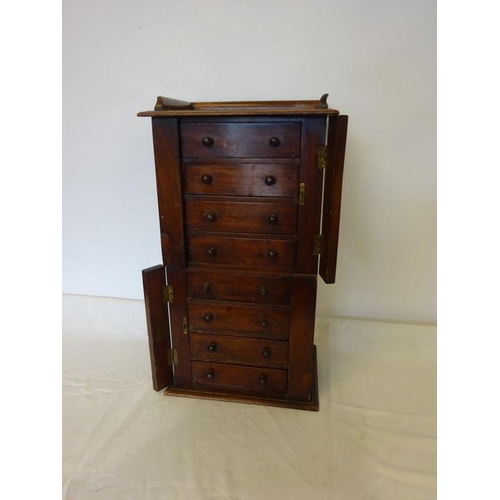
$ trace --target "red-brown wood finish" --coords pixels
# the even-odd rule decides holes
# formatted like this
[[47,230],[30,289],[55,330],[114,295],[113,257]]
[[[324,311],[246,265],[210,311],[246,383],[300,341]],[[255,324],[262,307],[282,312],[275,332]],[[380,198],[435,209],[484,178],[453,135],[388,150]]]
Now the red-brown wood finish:
[[213,264],[228,264],[236,266],[257,267],[263,267],[276,270],[292,270],[295,262],[295,241],[289,240],[238,237],[233,235],[229,236],[222,236],[211,234],[191,233],[188,237],[188,243],[189,261],[194,263]]
[[253,367],[195,361],[192,362],[193,376],[193,383],[215,386],[238,387],[251,389],[266,393],[285,393],[287,382],[287,371],[265,367]]
[[282,368],[287,368],[288,362],[288,343],[283,341],[255,338],[236,337],[228,336],[220,336],[216,338],[212,334],[190,333],[191,356],[193,360],[246,365],[275,367]]
[[[183,174],[186,194],[209,195],[247,196],[258,197],[298,197],[299,185],[298,181],[299,167],[296,163],[254,163],[232,161],[232,163],[219,162],[215,163],[184,163]],[[266,180],[269,176],[276,180],[273,184],[266,184]]]
[[298,158],[300,154],[300,123],[269,123],[265,122],[243,123],[193,123],[183,121],[181,125],[181,135],[182,153],[184,157],[205,158],[219,158],[224,157],[243,158],[247,157],[266,158]]
[[305,184],[304,204],[299,206],[298,224],[299,242],[297,246],[297,258],[295,272],[302,274],[317,274],[318,264],[318,257],[313,253],[314,236],[320,233],[320,223],[322,188],[323,171],[318,169],[318,147],[324,144],[326,121],[324,117],[304,118],[302,129],[302,149],[300,175],[300,181]]
[[188,297],[198,299],[231,301],[275,305],[289,305],[290,299],[290,277],[280,277],[238,274],[232,271],[222,270],[213,271],[200,269],[187,272]]
[[217,331],[244,332],[249,335],[255,332],[261,336],[287,338],[290,319],[289,307],[269,306],[265,307],[261,305],[236,303],[217,301],[206,301],[190,300],[188,304],[189,326],[191,330]]
[[323,204],[323,245],[319,271],[320,275],[326,283],[335,283],[340,220],[340,216],[344,162],[348,121],[348,117],[343,115],[330,119],[330,124],[328,132],[328,165],[325,174],[325,194]]
[[167,308],[163,301],[162,295],[162,291],[165,284],[165,269],[163,265],[159,265],[143,270],[142,272],[148,335],[153,386],[156,391],[160,391],[173,383],[173,371],[172,366],[168,364],[168,351],[171,347],[170,342],[170,334],[168,314]]
[[171,267],[185,267],[185,248],[182,209],[182,197],[180,163],[178,128],[178,121],[174,118],[152,118],[156,174],[162,250],[164,265]]
[[[196,103],[163,97],[158,98],[154,111],[138,114],[152,117],[163,259],[165,264],[145,271],[145,293],[154,384],[156,389],[167,385],[166,394],[234,401],[310,410],[319,410],[314,332],[318,265],[317,253],[321,253],[320,274],[326,282],[334,282],[335,275],[347,117],[327,107],[326,94],[317,101],[293,101]],[[167,297],[169,302],[172,346],[168,334]],[[322,170],[326,138],[328,142],[326,172]],[[319,237],[323,196],[323,244]],[[165,269],[173,294],[164,289]]]
[[289,376],[288,380],[289,388],[288,393],[291,398],[305,401],[310,399],[311,393],[313,362],[313,349],[315,318],[314,314],[316,305],[316,292],[317,280],[316,276],[293,276],[291,282],[291,309],[293,313],[291,317],[289,335]]
[[178,385],[186,387],[190,385],[191,379],[190,354],[190,347],[188,331],[188,316],[186,278],[186,273],[184,269],[167,267],[167,276],[168,284],[173,287],[173,301],[169,304],[171,328],[172,343],[177,352],[178,359],[183,361],[175,365],[175,380]]
[[186,222],[188,231],[210,231],[214,233],[223,232],[238,232],[264,234],[297,234],[297,199],[288,199],[284,201],[271,201],[267,199],[257,202],[249,198],[237,198],[229,201],[225,198],[214,197],[196,198],[190,197],[185,200]]

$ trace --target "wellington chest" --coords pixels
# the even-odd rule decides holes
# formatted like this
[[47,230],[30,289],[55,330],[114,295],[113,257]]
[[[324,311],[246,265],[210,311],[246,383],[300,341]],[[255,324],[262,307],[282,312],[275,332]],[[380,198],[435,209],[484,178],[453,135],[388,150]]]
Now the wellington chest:
[[318,273],[327,284],[335,282],[347,116],[329,108],[324,94],[318,101],[211,102],[186,102],[159,96],[153,111],[140,112],[138,116],[151,117],[156,173],[162,264],[142,271],[154,389],[172,395],[216,399],[312,410],[319,410],[316,349],[314,343],[315,311]]

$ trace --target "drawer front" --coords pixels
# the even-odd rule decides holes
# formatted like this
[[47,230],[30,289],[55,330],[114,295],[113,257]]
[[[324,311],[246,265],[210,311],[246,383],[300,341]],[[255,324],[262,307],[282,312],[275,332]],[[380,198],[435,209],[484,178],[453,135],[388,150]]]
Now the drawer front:
[[187,277],[188,297],[198,299],[221,300],[225,300],[275,305],[289,305],[290,299],[290,278],[283,278],[261,277],[230,274],[225,274],[218,272],[197,271],[187,273]]
[[254,333],[263,336],[287,338],[289,327],[289,310],[285,308],[266,308],[255,306],[216,302],[190,301],[188,305],[189,325],[190,330],[197,330]]
[[299,166],[294,164],[259,164],[249,163],[233,164],[211,163],[184,163],[183,178],[186,194],[214,195],[254,196],[271,197],[298,197],[299,185]]
[[258,366],[270,366],[286,368],[288,363],[288,342],[284,341],[226,336],[209,334],[191,333],[190,338],[191,358],[197,360],[224,363],[237,364],[246,364]]
[[266,234],[297,234],[297,204],[291,201],[283,202],[237,202],[214,200],[203,200],[187,199],[185,203],[187,228],[191,230],[218,232],[236,232]]
[[295,262],[295,242],[286,240],[235,238],[219,236],[199,235],[188,235],[188,245],[189,259],[191,263],[225,264],[241,266],[251,266],[282,270],[291,270]]
[[193,382],[206,385],[214,386],[237,387],[256,389],[263,392],[286,393],[287,387],[287,371],[283,370],[268,368],[239,366],[227,364],[222,364],[197,361],[192,361],[192,376]]
[[185,122],[180,124],[182,156],[200,158],[234,157],[275,158],[298,158],[300,154],[300,123],[195,123]]

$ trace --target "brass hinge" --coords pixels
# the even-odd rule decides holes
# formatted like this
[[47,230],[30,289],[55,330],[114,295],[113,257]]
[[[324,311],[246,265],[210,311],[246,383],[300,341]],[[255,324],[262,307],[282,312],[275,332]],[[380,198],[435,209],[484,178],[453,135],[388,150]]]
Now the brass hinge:
[[182,330],[183,334],[188,334],[188,328],[187,317],[183,317],[182,328],[183,328]]
[[314,235],[313,246],[313,255],[321,255],[323,235],[319,234],[315,234],[317,235]]
[[318,159],[317,168],[320,169],[325,169],[327,165],[327,146],[323,145],[319,145],[321,146],[318,146]]
[[173,303],[174,299],[173,290],[173,286],[171,285],[165,285],[162,290],[163,298],[163,303],[165,304],[169,303]]
[[177,350],[173,349],[168,349],[167,354],[167,359],[168,365],[178,364],[178,354]]
[[300,183],[299,186],[299,203],[300,205],[304,205],[305,203],[305,183]]

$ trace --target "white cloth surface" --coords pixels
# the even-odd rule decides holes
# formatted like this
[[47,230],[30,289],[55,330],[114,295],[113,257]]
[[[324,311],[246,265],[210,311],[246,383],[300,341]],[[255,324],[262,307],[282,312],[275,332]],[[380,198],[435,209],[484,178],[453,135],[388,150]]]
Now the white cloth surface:
[[167,396],[152,390],[146,332],[105,333],[101,331],[69,329],[63,336],[63,497],[68,500],[84,499],[127,500],[265,500],[269,499],[346,500],[428,500],[436,498],[436,327],[335,318],[317,320],[315,339],[318,351],[320,411],[316,412]]

